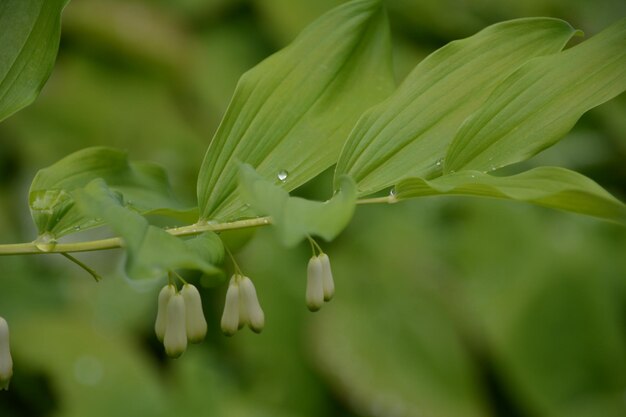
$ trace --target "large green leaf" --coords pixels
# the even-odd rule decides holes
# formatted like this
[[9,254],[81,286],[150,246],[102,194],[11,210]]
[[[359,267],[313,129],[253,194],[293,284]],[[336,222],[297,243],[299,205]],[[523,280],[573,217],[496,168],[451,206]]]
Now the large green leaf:
[[201,220],[217,219],[222,220],[237,217],[243,205],[236,195],[238,164],[242,162],[252,165],[263,177],[276,179],[279,172],[285,173],[281,186],[287,190],[292,190],[317,175],[336,161],[344,141],[359,115],[366,109],[386,97],[394,87],[390,59],[390,46],[386,14],[379,0],[356,0],[334,9],[309,26],[290,46],[270,57],[242,76],[226,114],[207,152],[198,178],[198,196]]
[[400,179],[413,176],[428,177],[439,175],[442,170],[442,161],[447,148],[464,119],[481,106],[496,86],[522,64],[534,57],[559,51],[576,31],[564,21],[546,18],[532,18],[509,21],[490,26],[470,38],[450,43],[432,54],[418,65],[393,95],[364,114],[352,132],[343,150],[336,168],[336,175],[349,174],[355,179],[360,195],[367,195],[394,184]]
[[57,53],[60,36],[60,19],[61,11],[69,0],[3,0],[0,4],[0,121],[33,102],[51,73]]
[[160,167],[151,163],[141,162],[129,162],[126,153],[111,148],[99,147],[91,147],[75,152],[52,165],[39,171],[32,182],[29,194],[29,204],[32,216],[40,234],[45,234],[56,237],[99,225],[101,221],[93,217],[88,217],[74,207],[73,191],[82,188],[95,178],[102,178],[114,190],[123,195],[125,205],[145,214],[160,214],[189,219],[194,217],[195,210],[183,208],[173,196],[165,171]]
[[149,224],[147,220],[135,211],[124,206],[118,195],[108,188],[105,182],[101,179],[96,179],[83,188],[74,192],[78,210],[90,218],[101,218],[116,233],[122,237],[127,252],[126,271],[129,277],[135,279],[147,279],[163,277],[168,271],[176,269],[190,269],[199,270],[210,275],[220,271],[212,262],[220,261],[223,257],[223,248],[217,237],[197,237],[200,241],[187,242],[168,233],[164,230]]
[[560,167],[540,167],[516,175],[505,177],[498,177],[476,171],[462,171],[442,176],[430,181],[419,178],[412,178],[401,181],[395,188],[396,199],[402,199],[433,195],[469,195],[516,200],[598,217],[619,222],[626,223],[626,206],[589,178],[575,172]]
[[601,104],[626,90],[626,17],[591,39],[563,52],[549,56],[536,58],[526,64],[499,85],[484,105],[463,124],[449,148],[445,162],[446,172],[468,169],[487,171],[527,159],[561,139],[574,125],[580,116],[590,109]]
[[265,180],[250,165],[243,165],[240,170],[240,192],[243,201],[250,205],[253,211],[260,215],[267,215],[271,217],[282,241],[286,246],[291,246],[310,235],[316,235],[328,240],[335,238],[348,224],[353,214],[356,203],[356,189],[352,180],[346,176],[341,179],[339,191],[329,200],[325,202],[312,201],[297,197],[290,197],[287,191]]

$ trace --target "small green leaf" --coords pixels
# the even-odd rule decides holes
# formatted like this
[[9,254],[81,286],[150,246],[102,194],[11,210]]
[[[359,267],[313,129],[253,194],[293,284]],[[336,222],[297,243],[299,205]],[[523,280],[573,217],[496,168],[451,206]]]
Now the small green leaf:
[[83,188],[74,192],[78,210],[86,216],[102,218],[107,225],[124,240],[124,244],[127,252],[126,271],[129,277],[135,279],[148,279],[164,277],[168,271],[176,269],[194,269],[209,274],[216,273],[220,271],[212,262],[223,258],[223,249],[213,237],[197,237],[195,241],[187,242],[173,236],[160,228],[150,225],[147,220],[138,213],[124,206],[118,195],[107,187],[106,183],[100,179],[96,179]]
[[219,265],[223,263],[225,254],[224,246],[220,237],[216,233],[210,232],[206,232],[185,241],[188,248],[209,263],[215,265]]
[[283,243],[287,246],[292,246],[296,244],[307,236],[314,235],[320,236],[326,240],[332,240],[346,227],[352,216],[356,203],[356,189],[352,180],[346,176],[341,179],[339,191],[329,200],[325,202],[312,201],[297,197],[290,197],[287,191],[265,180],[249,165],[243,165],[240,169],[240,191],[243,201],[247,202],[257,214],[270,216]]
[[287,175],[281,184],[284,189],[291,190],[303,184],[336,162],[344,141],[353,125],[364,110],[388,96],[394,86],[390,57],[390,43],[386,14],[379,0],[356,0],[333,9],[312,24],[288,47],[270,57],[244,75],[239,82],[230,105],[218,130],[207,151],[198,179],[198,197],[201,219],[229,220],[240,215],[243,204],[236,196],[238,163],[250,163],[264,178],[275,178],[283,170]]
[[60,36],[60,20],[61,12],[69,0],[3,0],[0,4],[0,121],[6,118],[34,101],[51,73],[57,53]]
[[29,204],[32,216],[40,235],[45,234],[58,237],[74,232],[97,226],[102,223],[95,218],[86,217],[74,207],[73,191],[82,188],[94,179],[101,178],[114,190],[123,196],[125,205],[145,214],[157,214],[189,220],[193,220],[195,210],[182,207],[173,196],[165,171],[155,164],[144,162],[129,162],[126,153],[111,148],[93,147],[78,151],[39,171],[32,182],[29,194]]
[[626,224],[626,206],[589,178],[575,172],[559,167],[540,167],[516,175],[505,177],[498,177],[476,171],[461,171],[443,176],[430,181],[419,178],[411,178],[400,182],[396,187],[396,198],[400,200],[410,198],[435,195],[468,195],[516,200],[593,216]]
[[527,159],[558,141],[571,129],[582,114],[616,96],[626,90],[626,17],[589,40],[572,48],[553,55],[537,58],[527,63],[509,77],[496,89],[483,106],[462,125],[448,151],[445,162],[446,172],[470,169],[484,172]]
[[336,175],[349,174],[355,179],[360,196],[370,194],[395,184],[400,179],[414,176],[428,178],[442,174],[442,163],[447,148],[464,119],[481,106],[496,86],[522,64],[534,57],[558,52],[576,32],[570,25],[561,20],[545,18],[532,18],[508,21],[491,26],[469,38],[452,42],[432,54],[418,65],[392,96],[365,113],[354,128],[343,150],[336,168]]

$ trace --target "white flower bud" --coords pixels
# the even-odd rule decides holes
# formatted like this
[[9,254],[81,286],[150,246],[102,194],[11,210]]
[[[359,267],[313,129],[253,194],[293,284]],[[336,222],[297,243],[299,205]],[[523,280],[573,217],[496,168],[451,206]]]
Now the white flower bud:
[[186,321],[186,312],[185,301],[182,295],[179,292],[171,297],[167,305],[166,315],[167,321],[164,339],[165,350],[168,356],[175,358],[179,357],[186,350],[187,346]]
[[221,330],[227,335],[231,336],[238,330],[240,322],[240,315],[239,284],[236,278],[238,276],[233,276],[230,281],[226,296],[225,304],[223,314],[221,320]]
[[247,310],[246,305],[243,294],[243,291],[241,287],[241,281],[244,277],[238,274],[235,279],[236,279],[236,284],[239,289],[239,301],[238,299],[239,307],[238,312],[239,316],[238,329],[242,328],[249,323],[249,314]]
[[186,333],[189,342],[194,343],[200,342],[205,338],[207,331],[207,324],[203,312],[200,294],[195,286],[188,284],[184,284],[181,293],[184,299],[186,308]]
[[312,311],[316,311],[320,309],[323,304],[324,300],[323,275],[323,268],[322,263],[319,257],[313,256],[308,263],[307,272],[307,278],[306,299],[307,307]]
[[244,304],[244,309],[247,314],[247,323],[254,332],[259,333],[262,331],[265,322],[264,313],[260,306],[257,296],[256,290],[252,282],[249,278],[244,276],[240,282],[240,292],[241,296],[240,303]]
[[335,287],[329,259],[328,255],[324,253],[318,255],[322,265],[322,269],[324,301],[329,301],[333,298],[335,291]]
[[13,363],[10,351],[9,334],[9,328],[5,319],[0,316],[0,390],[8,390],[10,380],[13,374]]
[[176,292],[176,288],[171,284],[163,287],[159,294],[158,298],[158,302],[157,315],[155,323],[155,332],[158,340],[162,342],[164,340],[166,328],[166,322],[167,324],[166,315],[167,305],[170,299]]

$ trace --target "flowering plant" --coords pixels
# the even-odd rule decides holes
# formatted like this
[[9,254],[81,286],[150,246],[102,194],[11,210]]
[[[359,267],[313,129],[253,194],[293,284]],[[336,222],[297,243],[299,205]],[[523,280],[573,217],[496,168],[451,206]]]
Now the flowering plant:
[[[539,167],[509,176],[492,171],[526,160],[559,141],[585,112],[617,96],[626,89],[626,20],[622,19],[590,39],[564,49],[578,31],[564,21],[551,18],[526,18],[502,22],[488,27],[470,37],[447,44],[423,60],[398,87],[395,82],[391,60],[391,43],[385,7],[379,0],[355,0],[335,8],[311,24],[288,46],[242,75],[224,117],[207,150],[197,180],[197,207],[188,207],[177,201],[164,169],[151,163],[130,161],[124,152],[108,147],[92,147],[75,152],[35,174],[27,199],[38,234],[32,242],[0,245],[0,255],[62,254],[99,280],[100,275],[70,253],[120,248],[126,252],[124,271],[133,280],[169,281],[159,294],[155,332],[169,356],[178,357],[186,350],[188,342],[200,342],[208,331],[198,290],[181,276],[185,270],[197,270],[208,276],[219,276],[225,262],[235,270],[228,284],[221,323],[222,331],[230,336],[246,325],[256,333],[265,327],[265,317],[253,281],[240,268],[221,234],[233,230],[273,226],[280,241],[288,248],[308,239],[312,249],[303,297],[309,310],[316,311],[333,298],[335,286],[328,256],[315,239],[331,241],[348,225],[358,204],[391,204],[418,197],[456,194],[515,200],[626,223],[626,206],[594,181],[578,173],[559,167]],[[26,2],[10,0],[0,18],[0,26],[16,35],[0,39],[0,46],[9,65],[0,65],[0,121],[33,101],[51,71],[58,45],[60,14],[67,1],[36,1],[39,17],[27,20],[28,32],[11,18],[25,13]],[[332,197],[324,202],[308,200],[288,194],[334,165]],[[0,318],[0,388],[7,388],[12,374],[7,322]],[[114,234],[104,239],[70,242],[63,238],[96,227],[108,227]],[[158,227],[152,216],[166,217],[182,224],[175,227]]]

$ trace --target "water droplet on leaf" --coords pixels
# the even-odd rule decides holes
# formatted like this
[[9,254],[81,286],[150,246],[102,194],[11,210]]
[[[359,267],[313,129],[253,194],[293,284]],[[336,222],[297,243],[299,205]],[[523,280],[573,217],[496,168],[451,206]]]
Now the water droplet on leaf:
[[43,252],[51,252],[55,247],[57,243],[53,236],[47,233],[40,236],[34,241],[35,247],[39,250]]
[[283,169],[278,172],[277,177],[281,182],[285,182],[287,179],[289,174],[287,170],[286,170]]

